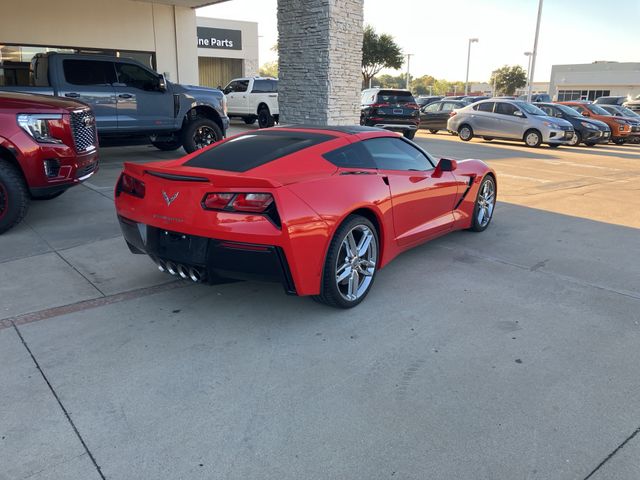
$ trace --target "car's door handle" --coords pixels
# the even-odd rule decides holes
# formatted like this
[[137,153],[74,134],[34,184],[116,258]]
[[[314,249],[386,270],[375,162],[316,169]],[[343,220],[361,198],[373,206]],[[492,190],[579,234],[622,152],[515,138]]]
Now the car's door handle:
[[70,92],[69,93],[65,93],[65,97],[72,98],[76,98],[80,97],[80,93]]
[[133,95],[131,94],[125,93],[117,95],[119,98],[128,99],[133,98]]

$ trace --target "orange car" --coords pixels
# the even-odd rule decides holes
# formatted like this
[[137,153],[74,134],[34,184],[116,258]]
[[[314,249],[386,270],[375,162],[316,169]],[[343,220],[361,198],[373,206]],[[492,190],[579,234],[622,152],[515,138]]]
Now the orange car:
[[640,127],[636,126],[630,119],[626,119],[619,117],[615,117],[598,105],[592,103],[576,101],[566,101],[562,102],[555,102],[561,104],[566,105],[576,110],[585,117],[589,117],[606,123],[611,130],[611,141],[616,144],[620,145],[628,141],[630,136],[636,136],[640,134]]

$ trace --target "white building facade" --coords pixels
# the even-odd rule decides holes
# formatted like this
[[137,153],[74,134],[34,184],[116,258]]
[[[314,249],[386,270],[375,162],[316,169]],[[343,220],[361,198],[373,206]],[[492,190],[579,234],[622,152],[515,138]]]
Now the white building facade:
[[558,101],[581,100],[594,100],[601,96],[635,96],[640,95],[640,62],[621,62],[600,61],[589,64],[563,65],[556,65],[552,66],[549,88],[549,94]]

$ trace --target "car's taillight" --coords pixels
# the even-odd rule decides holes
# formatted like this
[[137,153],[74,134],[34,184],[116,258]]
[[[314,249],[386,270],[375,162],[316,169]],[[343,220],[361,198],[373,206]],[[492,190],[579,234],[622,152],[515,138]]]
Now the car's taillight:
[[203,209],[222,210],[239,212],[258,213],[263,213],[273,204],[274,200],[272,195],[268,193],[219,193],[215,192],[206,194],[202,202]]
[[125,173],[122,173],[118,182],[116,189],[116,196],[119,196],[123,192],[136,197],[140,198],[144,198],[146,190],[144,182]]

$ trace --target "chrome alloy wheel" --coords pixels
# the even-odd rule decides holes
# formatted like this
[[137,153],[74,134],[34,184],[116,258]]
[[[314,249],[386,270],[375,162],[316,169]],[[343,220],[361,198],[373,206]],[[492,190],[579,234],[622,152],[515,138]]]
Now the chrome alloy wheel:
[[357,300],[366,293],[372,281],[376,266],[378,252],[377,241],[375,235],[370,228],[365,225],[357,225],[348,232],[341,245],[337,257],[335,271],[335,279],[338,291],[343,298],[350,302]]
[[215,131],[210,127],[205,125],[198,128],[195,130],[193,138],[196,148],[199,149],[203,148],[217,141]]
[[493,182],[490,178],[487,178],[482,185],[480,193],[477,200],[477,221],[479,226],[483,228],[487,226],[491,219],[494,209],[496,200],[495,191],[495,186]]
[[537,146],[540,142],[540,137],[538,133],[534,132],[529,132],[531,133],[528,133],[525,139],[526,144],[531,147],[533,147]]

